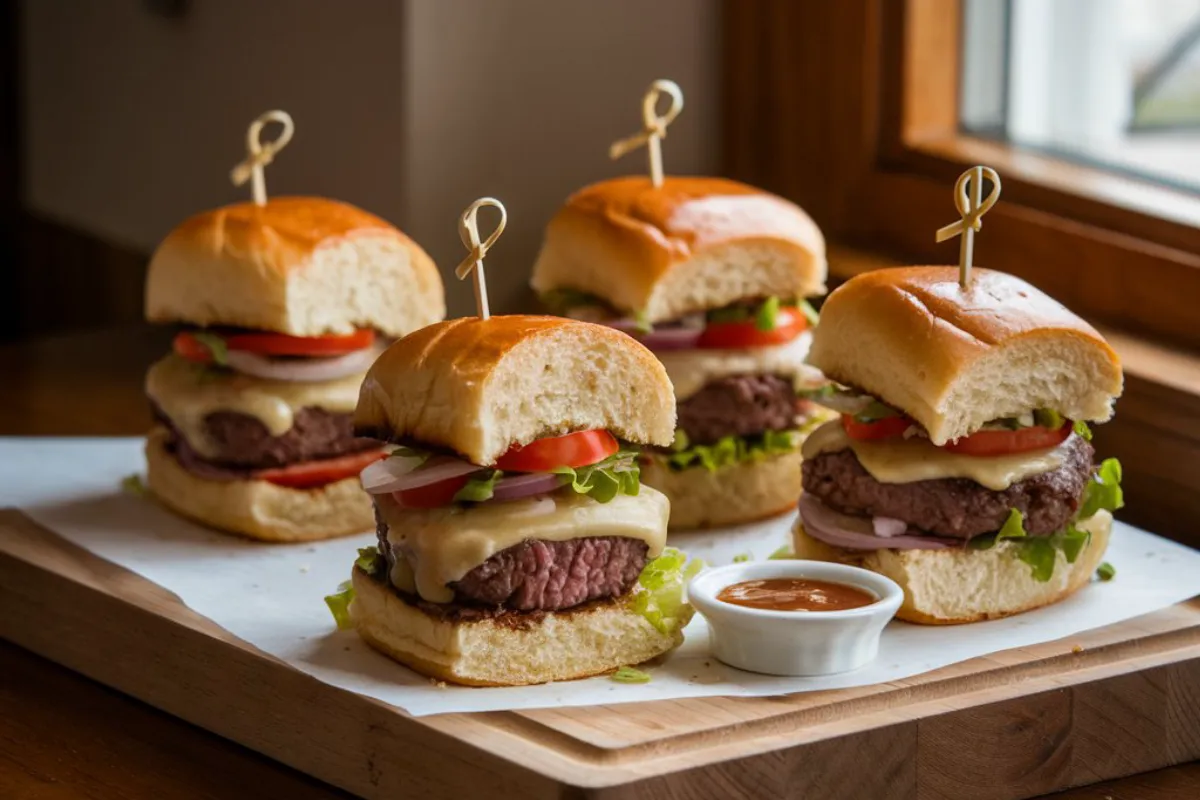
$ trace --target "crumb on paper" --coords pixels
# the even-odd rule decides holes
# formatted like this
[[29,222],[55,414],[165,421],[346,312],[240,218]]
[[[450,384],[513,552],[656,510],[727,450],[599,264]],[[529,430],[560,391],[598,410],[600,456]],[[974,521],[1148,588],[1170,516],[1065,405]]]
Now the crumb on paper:
[[300,572],[306,574],[310,571],[311,568],[310,565],[305,564],[300,566],[299,569]]
[[429,678],[430,684],[439,689],[444,689],[448,686],[445,681],[434,678]]
[[1085,650],[1081,645],[1075,644],[1071,649],[1071,653],[1081,653]]

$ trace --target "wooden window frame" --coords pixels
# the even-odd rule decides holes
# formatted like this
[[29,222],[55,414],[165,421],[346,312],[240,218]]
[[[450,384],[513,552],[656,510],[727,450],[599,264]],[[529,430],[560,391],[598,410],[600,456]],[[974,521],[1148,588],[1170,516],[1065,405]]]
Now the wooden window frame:
[[977,262],[1024,277],[1088,318],[1200,352],[1200,196],[1082,165],[1076,165],[960,133],[958,101],[962,2],[949,0],[728,0],[725,10],[726,106],[725,168],[731,174],[799,200],[833,240],[900,253],[918,263],[948,263],[956,258],[958,244],[936,244],[933,231],[957,218],[951,191],[956,178],[965,168],[981,162],[997,169],[1004,183],[1001,201],[988,215],[976,246]]
[[964,168],[981,162],[997,169],[1003,180],[1002,200],[988,213],[976,245],[976,263],[1022,276],[1102,327],[1125,361],[1126,387],[1114,421],[1097,429],[1096,452],[1122,459],[1129,505],[1122,518],[1200,547],[1200,308],[1200,198],[1175,190],[1030,153],[960,133],[958,104],[962,3],[958,0],[726,0],[723,10],[723,172],[778,193],[804,206],[823,229],[830,243],[830,272],[834,281],[880,265],[956,263],[957,243],[935,243],[934,231],[957,217],[952,198],[953,183]]

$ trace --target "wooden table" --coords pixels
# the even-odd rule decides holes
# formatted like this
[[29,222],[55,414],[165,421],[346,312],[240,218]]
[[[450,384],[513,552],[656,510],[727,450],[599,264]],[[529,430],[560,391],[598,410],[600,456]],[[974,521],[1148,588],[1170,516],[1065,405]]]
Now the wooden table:
[[[133,700],[12,645],[0,641],[0,799],[24,800],[164,798],[285,797],[300,800],[347,797],[343,793],[260,755]],[[141,329],[77,335],[25,345],[0,347],[0,435],[137,435],[148,427],[151,419],[140,388],[145,368],[169,347],[170,335],[166,331]],[[1200,796],[1200,762],[1050,795],[1057,800],[1191,800]]]

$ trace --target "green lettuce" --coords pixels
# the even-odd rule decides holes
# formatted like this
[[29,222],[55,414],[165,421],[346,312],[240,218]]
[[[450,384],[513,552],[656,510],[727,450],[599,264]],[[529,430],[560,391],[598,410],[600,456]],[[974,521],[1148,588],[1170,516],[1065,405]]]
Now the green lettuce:
[[146,496],[149,491],[139,474],[134,473],[129,475],[122,479],[121,484],[122,491],[138,496]]
[[794,451],[799,445],[799,432],[795,430],[783,431],[767,431],[762,434],[748,437],[725,437],[712,444],[704,445],[692,445],[681,429],[676,434],[676,440],[672,447],[673,453],[664,457],[671,470],[680,471],[695,466],[701,466],[711,472],[742,462],[756,461]]
[[569,486],[577,493],[587,495],[601,503],[611,502],[618,494],[636,496],[640,493],[640,470],[637,463],[637,453],[627,450],[622,450],[612,456],[593,465],[574,468],[563,466],[550,471],[565,477]]
[[648,673],[630,666],[623,666],[610,676],[611,680],[619,683],[640,684],[651,682],[651,675]]
[[744,563],[749,562],[753,560],[752,554],[748,553],[744,553],[733,556],[732,563]]
[[490,499],[493,495],[496,482],[504,475],[501,470],[486,470],[473,474],[467,482],[453,497],[453,502],[480,502]]
[[688,560],[687,555],[677,549],[667,547],[660,556],[647,564],[639,577],[633,600],[634,611],[642,616],[661,633],[669,634],[686,626],[693,616],[694,610],[684,599],[684,592],[688,582],[707,565],[700,559]]
[[793,550],[791,545],[783,545],[768,556],[768,560],[778,560],[791,559],[795,557]]
[[1114,566],[1108,562],[1104,562],[1099,565],[1096,571],[1097,577],[1102,581],[1110,581],[1115,577],[1116,571]]
[[349,614],[349,607],[354,598],[355,593],[349,580],[340,584],[336,593],[324,597],[324,599],[339,629],[348,629],[354,626]]
[[810,326],[816,326],[819,321],[819,315],[815,308],[806,300],[802,299],[796,304],[806,318]]
[[1079,515],[1081,519],[1087,518],[1102,510],[1113,512],[1124,506],[1121,484],[1122,470],[1119,460],[1109,457],[1102,462],[1097,472],[1088,483],[1085,489]]
[[[1090,533],[1071,523],[1063,530],[1048,536],[1030,536],[1023,526],[1023,513],[1013,508],[1004,524],[997,533],[972,538],[967,545],[973,549],[991,549],[998,541],[1009,540],[1017,547],[1017,556],[1030,567],[1033,578],[1040,582],[1050,581],[1057,561],[1057,553],[1062,552],[1067,562],[1072,565],[1090,541]],[[1123,496],[1120,484],[1122,468],[1117,460],[1111,458],[1104,461],[1086,486],[1077,520],[1089,518],[1102,509],[1111,512],[1123,507]]]
[[1073,424],[1073,428],[1076,435],[1078,435],[1085,440],[1090,442],[1092,439],[1092,433],[1089,427],[1085,422],[1076,420]]
[[355,566],[369,575],[375,575],[380,571],[383,566],[383,558],[377,546],[372,546],[358,549],[358,556],[355,561]]
[[755,326],[758,331],[767,332],[775,330],[777,326],[777,319],[780,306],[780,301],[778,297],[772,296],[767,298],[759,308],[755,315]]
[[211,355],[213,363],[217,365],[224,366],[228,366],[228,349],[226,341],[220,335],[205,331],[198,330],[190,332],[193,338],[208,349]]
[[816,312],[808,302],[803,300],[798,301],[786,300],[776,296],[769,296],[759,305],[738,304],[711,310],[706,313],[706,321],[711,324],[720,324],[753,321],[757,330],[764,332],[775,330],[778,326],[778,314],[782,307],[794,307],[801,311],[811,325],[816,325],[818,317]]

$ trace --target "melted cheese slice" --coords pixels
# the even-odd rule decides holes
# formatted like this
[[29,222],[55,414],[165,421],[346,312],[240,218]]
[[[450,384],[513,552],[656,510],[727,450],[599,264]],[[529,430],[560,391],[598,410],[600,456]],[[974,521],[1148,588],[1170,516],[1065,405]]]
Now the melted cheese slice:
[[811,332],[806,331],[790,342],[778,345],[740,349],[702,349],[656,352],[657,356],[666,369],[674,387],[677,401],[686,400],[713,380],[736,375],[780,375],[792,378],[796,383],[821,381],[821,373],[805,363],[812,339]]
[[224,411],[246,414],[260,420],[272,436],[284,435],[293,427],[295,413],[304,407],[315,407],[336,413],[353,413],[364,374],[323,382],[298,382],[266,380],[229,371],[218,371],[171,354],[152,366],[146,377],[146,393],[172,421],[193,448],[203,456],[216,456],[217,449],[204,432],[204,418],[215,412]]
[[407,566],[393,568],[390,577],[395,586],[437,604],[453,601],[453,592],[447,585],[458,580],[498,552],[529,539],[561,541],[587,537],[629,537],[646,542],[650,559],[660,555],[665,544],[670,504],[662,493],[642,484],[638,496],[620,495],[605,504],[571,491],[561,491],[547,496],[503,503],[482,504],[466,509],[452,507],[429,510],[400,509],[388,495],[375,497],[380,512],[388,527],[388,543]]
[[967,478],[993,491],[1003,491],[1014,483],[1058,468],[1064,463],[1070,437],[1057,447],[1010,455],[982,457],[952,453],[935,446],[924,437],[898,438],[875,441],[856,441],[847,436],[839,419],[824,424],[811,434],[802,446],[802,456],[807,459],[822,453],[851,449],[867,472],[879,482],[897,484],[944,478]]

